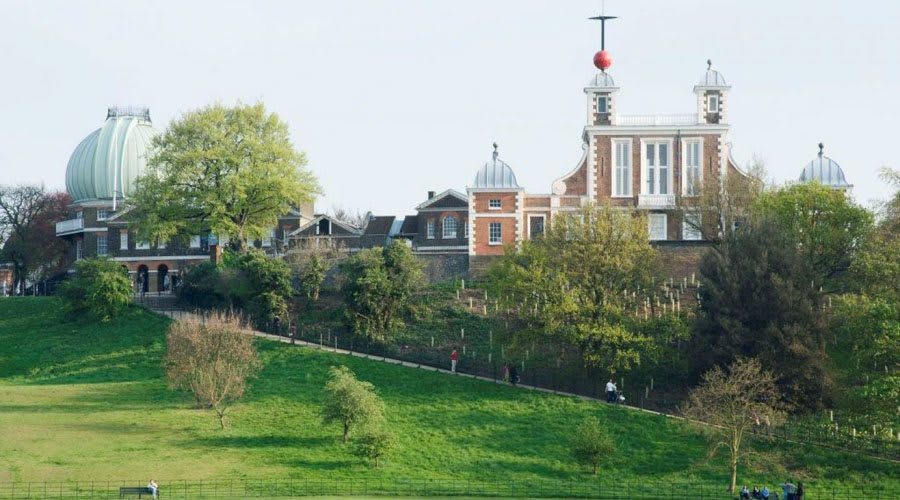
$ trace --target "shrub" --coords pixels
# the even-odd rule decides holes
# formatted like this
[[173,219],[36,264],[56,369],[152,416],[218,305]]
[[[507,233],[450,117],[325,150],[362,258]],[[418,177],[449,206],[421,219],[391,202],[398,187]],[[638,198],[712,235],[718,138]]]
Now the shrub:
[[128,276],[118,264],[107,259],[85,259],[77,262],[75,276],[63,284],[61,293],[68,314],[73,315],[87,314],[102,321],[108,321],[120,313],[131,303],[132,297],[131,283]]
[[355,440],[356,444],[353,453],[360,458],[372,460],[375,467],[377,468],[379,464],[379,459],[396,446],[396,439],[393,433],[383,428],[377,428],[368,430]]
[[572,447],[572,452],[574,457],[578,462],[592,467],[592,473],[596,475],[598,467],[603,458],[613,452],[615,448],[612,441],[605,432],[598,419],[594,418],[588,417],[579,425],[573,438]]

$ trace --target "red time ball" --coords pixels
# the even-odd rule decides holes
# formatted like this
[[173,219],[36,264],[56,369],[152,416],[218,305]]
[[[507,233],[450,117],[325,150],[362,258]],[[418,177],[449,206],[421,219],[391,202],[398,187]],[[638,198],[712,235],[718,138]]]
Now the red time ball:
[[595,66],[602,71],[606,71],[612,64],[612,59],[609,51],[601,50],[595,54],[593,61]]

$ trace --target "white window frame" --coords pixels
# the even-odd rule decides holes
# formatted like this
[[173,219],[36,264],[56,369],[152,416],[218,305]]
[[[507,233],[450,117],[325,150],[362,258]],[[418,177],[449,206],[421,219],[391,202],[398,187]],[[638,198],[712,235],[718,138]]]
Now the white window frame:
[[[641,194],[648,195],[671,195],[676,193],[673,187],[673,172],[674,168],[673,155],[673,140],[670,138],[647,138],[641,140],[640,159],[641,157],[640,190]],[[658,175],[660,168],[658,164],[659,150],[658,144],[667,144],[667,193],[660,193],[660,176]],[[652,144],[656,145],[654,154],[657,159],[657,165],[655,166],[654,185],[654,193],[647,192],[647,177],[648,170],[646,150],[647,146]]]
[[83,257],[83,240],[79,239],[76,239],[75,243],[75,256],[76,260],[81,260]]
[[165,240],[157,240],[156,247],[156,248],[161,249],[166,249],[167,243]]
[[[442,220],[442,239],[453,239],[457,238],[459,224],[457,218],[451,215],[447,215]],[[452,233],[448,235],[447,226],[448,219],[453,221],[453,228]]]
[[102,234],[98,233],[96,237],[97,245],[97,256],[100,257],[109,255],[108,240],[107,234]]
[[546,215],[542,214],[529,214],[527,217],[527,223],[528,221],[527,227],[528,239],[531,240],[533,239],[531,233],[531,223],[532,219],[538,219],[536,218],[542,219],[543,223],[542,227],[543,227],[542,235],[546,234]]
[[[488,225],[488,241],[489,245],[502,245],[502,222],[490,222]],[[496,227],[497,232],[495,237],[493,231]]]
[[465,220],[463,224],[464,231],[464,235],[463,237],[467,239],[469,238],[469,221],[467,220]]
[[[720,113],[720,96],[717,94],[711,93],[707,95],[707,111],[710,113]],[[715,103],[715,106],[712,104]]]
[[436,234],[435,221],[433,220],[428,220],[426,223],[426,239],[435,239]]
[[276,235],[275,234],[275,229],[273,228],[269,230],[268,236],[262,238],[261,243],[261,247],[266,248],[268,248],[272,246],[272,242]]
[[[500,199],[489,199],[489,201],[488,206],[489,210],[501,210],[502,208],[502,200]],[[494,202],[496,202],[496,206],[495,204]]]
[[75,218],[78,219],[83,219],[84,217],[84,212],[80,210],[76,212],[76,214]]
[[127,230],[120,230],[120,251],[127,251],[128,249],[128,234]]
[[[633,142],[631,138],[625,139],[613,139],[612,143],[610,165],[613,165],[612,172],[611,197],[616,198],[629,198],[633,196],[632,192],[633,176]],[[627,194],[616,194],[619,179],[617,158],[619,145],[626,145],[627,151],[626,157],[627,163]]]
[[[595,102],[597,113],[608,114],[609,112],[609,95],[596,95],[596,102]],[[601,109],[601,105],[599,104],[603,101],[605,109]]]
[[700,195],[699,191],[694,193],[689,193],[688,190],[691,186],[688,177],[688,169],[691,168],[688,163],[689,157],[688,151],[691,146],[697,145],[697,156],[696,161],[697,165],[693,168],[697,169],[697,184],[698,191],[703,181],[703,153],[704,149],[703,138],[690,138],[682,140],[681,169],[681,173],[682,195],[686,197],[696,197]]
[[136,250],[149,250],[150,248],[150,243],[148,242],[137,241],[135,247]]
[[702,240],[702,231],[693,227],[688,223],[688,218],[696,219],[696,225],[699,225],[701,221],[701,213],[685,213],[682,223],[682,239],[688,241],[697,241]]
[[189,247],[193,249],[197,249],[201,248],[201,236],[199,235],[193,235],[195,236],[191,236]]
[[[111,210],[105,209],[98,209],[96,213],[97,215],[96,220],[99,222],[108,220],[115,213]],[[102,218],[101,214],[103,214]]]
[[[668,239],[668,225],[667,214],[661,213],[650,213],[648,216],[648,233],[650,241],[664,241]],[[662,234],[654,234],[654,220],[659,220],[662,219]]]

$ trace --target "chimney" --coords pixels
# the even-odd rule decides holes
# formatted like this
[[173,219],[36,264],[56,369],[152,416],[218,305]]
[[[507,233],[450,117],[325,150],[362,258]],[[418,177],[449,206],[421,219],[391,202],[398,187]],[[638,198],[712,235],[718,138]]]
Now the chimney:
[[428,198],[428,200],[433,199],[435,195],[435,191],[429,191],[427,192]]

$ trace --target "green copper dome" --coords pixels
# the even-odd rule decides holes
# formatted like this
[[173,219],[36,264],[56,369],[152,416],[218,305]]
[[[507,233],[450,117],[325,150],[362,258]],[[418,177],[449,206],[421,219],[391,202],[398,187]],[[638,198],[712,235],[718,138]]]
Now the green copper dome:
[[90,134],[76,147],[69,160],[66,173],[66,189],[75,202],[113,198],[124,199],[133,192],[135,181],[145,170],[147,155],[153,138],[157,133],[150,120],[149,111],[145,108],[109,108],[107,118],[104,126]]

